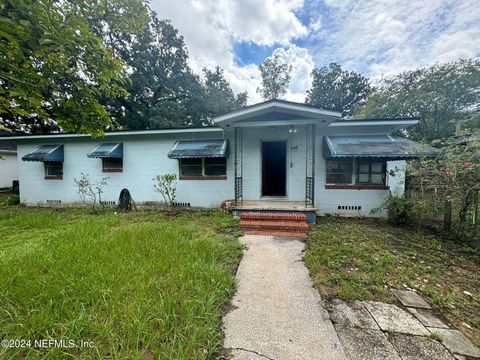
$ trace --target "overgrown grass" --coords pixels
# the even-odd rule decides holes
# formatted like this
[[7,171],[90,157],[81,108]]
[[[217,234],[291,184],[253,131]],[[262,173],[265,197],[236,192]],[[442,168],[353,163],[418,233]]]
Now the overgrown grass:
[[[368,299],[390,302],[395,301],[388,288],[397,288],[402,289],[406,286],[416,289],[450,321],[463,330],[476,344],[480,346],[480,251],[463,244],[441,239],[416,229],[391,226],[380,220],[370,219],[345,219],[327,217],[318,219],[318,224],[312,227],[305,258],[315,284],[323,296],[327,299],[334,296],[347,300],[364,300]],[[461,323],[469,324],[472,330]]]
[[47,358],[190,359],[209,359],[221,349],[222,335],[220,330],[221,318],[234,289],[233,271],[241,258],[241,246],[237,240],[238,226],[231,216],[215,212],[184,212],[175,217],[167,217],[158,212],[115,213],[111,210],[99,215],[92,215],[88,210],[74,209],[53,211],[42,209],[17,209],[0,211],[0,339],[57,339],[94,342],[94,348],[0,348],[0,359]]

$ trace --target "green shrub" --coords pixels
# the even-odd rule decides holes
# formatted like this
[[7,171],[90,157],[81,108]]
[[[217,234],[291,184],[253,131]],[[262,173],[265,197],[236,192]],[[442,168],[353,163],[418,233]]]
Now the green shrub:
[[392,223],[396,225],[404,225],[409,223],[413,217],[413,213],[414,203],[412,199],[406,197],[394,196],[390,195],[386,200],[383,207],[387,210],[388,220]]
[[15,194],[8,196],[2,203],[2,205],[9,206],[15,205],[19,205],[20,203],[20,199],[19,195],[16,195]]

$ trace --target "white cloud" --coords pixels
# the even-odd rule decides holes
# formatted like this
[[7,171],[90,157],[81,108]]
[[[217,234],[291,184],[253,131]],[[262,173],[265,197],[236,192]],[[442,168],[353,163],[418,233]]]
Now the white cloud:
[[169,19],[184,38],[190,54],[190,62],[193,69],[198,73],[204,67],[212,68],[218,65],[224,68],[226,77],[236,92],[247,91],[249,96],[249,103],[262,101],[256,91],[260,83],[260,73],[255,65],[249,65],[240,67],[235,64],[232,41],[251,42],[258,45],[289,44],[292,39],[304,36],[309,32],[294,14],[295,10],[303,7],[303,0],[188,0],[184,1],[170,0],[152,0],[151,8],[157,12],[159,17]]
[[[304,0],[151,0],[151,6],[161,18],[171,19],[173,24],[184,37],[189,50],[192,68],[198,73],[204,67],[212,68],[218,64],[225,69],[225,76],[236,92],[247,91],[250,103],[262,100],[256,91],[260,83],[260,74],[255,64],[240,66],[235,63],[234,42],[245,42],[264,46],[280,45],[274,51],[293,66],[292,77],[286,98],[290,100],[303,101],[311,82],[310,75],[315,63],[320,66],[333,62],[341,63],[346,69],[356,70],[376,79],[420,66],[442,61],[451,61],[461,57],[480,57],[480,7],[477,0],[387,0],[309,0],[304,4]],[[316,3],[320,3],[318,10],[304,13],[302,25],[299,15],[304,9],[310,8]],[[295,39],[303,39],[302,47],[293,45]]]
[[379,0],[362,1],[350,0],[339,1],[327,0],[323,2],[327,5],[333,31],[329,31],[329,26],[324,24],[324,32],[322,36],[325,41],[323,45],[328,51],[321,49],[311,49],[318,63],[338,62],[348,68],[366,73],[374,78],[397,73],[401,71],[437,62],[456,60],[460,57],[474,57],[480,55],[480,7],[477,0],[431,0],[427,1]]
[[285,48],[278,48],[273,51],[272,55],[279,55],[279,60],[283,63],[292,65],[291,78],[287,92],[286,98],[293,101],[304,102],[306,95],[306,91],[311,87],[311,79],[310,75],[315,66],[313,59],[307,48],[301,48],[294,45]]

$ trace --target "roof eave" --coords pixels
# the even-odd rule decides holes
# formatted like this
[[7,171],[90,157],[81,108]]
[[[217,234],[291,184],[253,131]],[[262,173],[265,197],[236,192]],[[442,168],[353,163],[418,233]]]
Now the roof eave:
[[17,151],[15,150],[4,150],[0,149],[0,155],[17,155]]
[[[181,133],[204,132],[223,132],[223,129],[220,127],[202,127],[200,128],[189,128],[167,129],[132,131],[126,131],[108,132],[104,133],[105,137],[119,137],[123,136],[144,135],[156,135]],[[48,134],[46,135],[32,135],[10,136],[6,136],[5,139],[17,140],[40,139],[72,138],[86,138],[92,136],[89,134]]]
[[419,120],[417,119],[371,119],[367,120],[338,120],[329,124],[328,127],[346,127],[367,126],[394,126],[400,128],[406,127],[418,124]]

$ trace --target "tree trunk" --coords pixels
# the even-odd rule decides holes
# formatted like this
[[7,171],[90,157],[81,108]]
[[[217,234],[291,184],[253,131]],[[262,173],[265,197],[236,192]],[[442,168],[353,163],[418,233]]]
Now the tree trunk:
[[473,207],[473,222],[472,220],[473,227],[473,231],[475,237],[477,234],[478,213],[479,194],[479,190],[478,190],[474,192]]
[[443,230],[446,231],[450,231],[451,227],[452,213],[452,204],[451,200],[445,200],[444,207],[444,219]]

